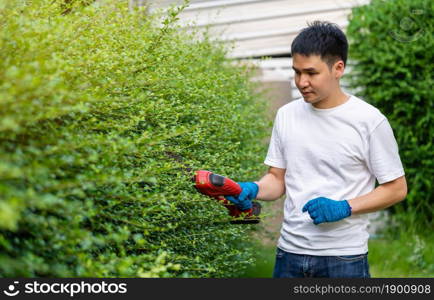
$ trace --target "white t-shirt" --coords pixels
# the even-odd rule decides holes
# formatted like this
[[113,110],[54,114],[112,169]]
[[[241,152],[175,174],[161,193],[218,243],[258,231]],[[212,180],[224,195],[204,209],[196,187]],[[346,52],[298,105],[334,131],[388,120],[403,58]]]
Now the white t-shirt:
[[293,101],[281,107],[278,111],[275,120],[267,156],[264,163],[269,166],[286,169],[285,175],[286,197],[284,205],[284,218],[278,243],[278,247],[285,251],[300,254],[326,256],[365,254],[368,250],[367,244],[369,235],[367,229],[369,222],[366,214],[353,215],[340,221],[315,225],[307,212],[302,213],[303,206],[310,200],[321,196],[336,200],[348,200],[371,192],[375,187],[375,179],[380,184],[391,181],[404,175],[404,170],[399,156],[398,147],[392,130],[387,119],[377,108],[354,96],[350,96],[348,100],[341,105],[328,109],[318,109],[301,99]]

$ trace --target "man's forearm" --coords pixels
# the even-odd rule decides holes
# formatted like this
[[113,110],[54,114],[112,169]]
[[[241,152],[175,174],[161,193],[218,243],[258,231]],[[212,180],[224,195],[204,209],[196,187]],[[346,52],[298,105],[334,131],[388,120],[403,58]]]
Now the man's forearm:
[[281,197],[285,192],[285,185],[284,180],[279,180],[276,176],[271,173],[267,173],[267,174],[260,179],[261,180],[254,182],[259,185],[259,190],[256,198],[260,200],[271,201],[271,200],[275,200]]
[[401,201],[406,198],[407,192],[407,187],[404,175],[403,176],[391,182],[386,183],[379,186],[369,193],[352,199],[348,200],[349,205],[351,206],[352,214],[356,214],[367,213],[377,211],[391,206]]

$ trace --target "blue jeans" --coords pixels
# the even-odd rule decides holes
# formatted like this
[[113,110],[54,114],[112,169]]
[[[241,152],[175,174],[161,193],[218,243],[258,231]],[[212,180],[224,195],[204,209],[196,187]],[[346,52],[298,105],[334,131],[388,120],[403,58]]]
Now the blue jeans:
[[288,278],[311,277],[345,278],[370,278],[368,262],[368,253],[358,255],[338,256],[322,256],[300,255],[286,252],[277,247],[276,260],[273,274],[273,278]]

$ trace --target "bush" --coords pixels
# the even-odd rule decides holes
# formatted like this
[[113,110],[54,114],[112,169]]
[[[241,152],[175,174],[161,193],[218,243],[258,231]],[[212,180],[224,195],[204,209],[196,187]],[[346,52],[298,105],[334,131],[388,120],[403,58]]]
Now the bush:
[[48,0],[14,1],[0,0],[0,187],[0,276],[110,277],[231,277],[241,273],[253,260],[245,232],[251,227],[229,225],[226,209],[214,201],[197,193],[193,187],[186,166],[196,169],[210,169],[238,180],[254,180],[263,170],[262,160],[266,152],[265,145],[260,142],[268,133],[269,124],[264,116],[265,102],[256,97],[246,68],[234,67],[225,57],[225,49],[210,43],[206,36],[199,42],[193,34],[182,33],[174,24],[180,9],[171,8],[160,27],[158,17],[145,14],[139,9],[129,13],[127,4],[116,1],[74,7],[65,13],[64,2]]
[[432,152],[434,134],[432,108],[434,103],[432,88],[433,60],[433,12],[432,1],[423,0],[409,1],[404,0],[390,1],[373,0],[369,5],[353,8],[347,32],[351,44],[350,56],[354,62],[351,84],[353,88],[360,90],[359,95],[380,109],[389,119],[399,146],[401,158],[405,169],[408,186],[407,200],[393,207],[393,211],[400,222],[405,221],[407,225],[432,228],[432,221],[434,198],[433,190],[434,174],[434,163]]

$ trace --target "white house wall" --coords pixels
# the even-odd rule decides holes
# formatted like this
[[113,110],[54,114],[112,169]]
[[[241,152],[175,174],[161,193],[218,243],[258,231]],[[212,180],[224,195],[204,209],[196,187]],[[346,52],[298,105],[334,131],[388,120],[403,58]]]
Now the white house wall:
[[[262,74],[257,80],[268,82],[275,81],[287,81],[292,82],[293,72],[291,68],[290,47],[293,40],[300,30],[306,26],[308,22],[316,20],[325,20],[336,23],[344,32],[348,24],[348,18],[352,7],[369,3],[369,0],[309,0],[305,1],[295,0],[192,0],[189,5],[180,15],[180,23],[187,28],[209,28],[210,35],[215,39],[233,46],[227,56],[239,60],[248,60],[261,68]],[[160,9],[175,4],[180,4],[184,1],[157,0],[146,2],[151,3],[151,10]],[[301,97],[296,88],[292,86],[292,99]],[[268,56],[283,56],[264,60],[259,58]]]

